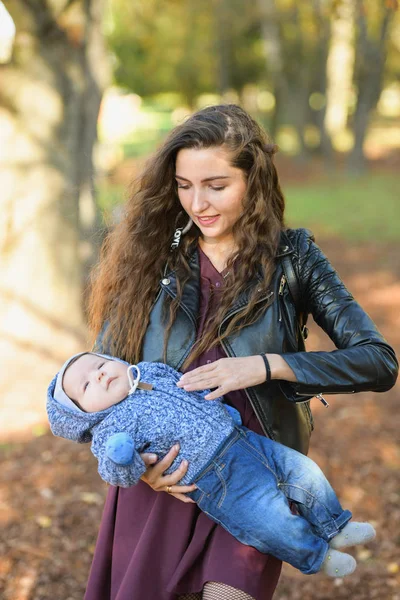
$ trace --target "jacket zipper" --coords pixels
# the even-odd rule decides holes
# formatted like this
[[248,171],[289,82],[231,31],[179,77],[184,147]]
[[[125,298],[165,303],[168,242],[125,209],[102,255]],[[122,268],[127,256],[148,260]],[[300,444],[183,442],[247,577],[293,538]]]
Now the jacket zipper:
[[[283,297],[283,291],[286,281],[286,276],[283,274],[281,278],[280,283],[279,289],[278,296]],[[281,304],[279,301],[278,306],[278,315],[279,313],[278,321],[280,322],[282,321]]]
[[[332,395],[337,394],[335,395],[342,394],[352,394],[357,393],[353,390],[351,391],[343,391],[339,392],[335,391],[333,392],[329,392],[325,391],[324,394],[328,395]],[[307,393],[302,393],[296,392],[295,391],[296,395],[303,396],[309,396],[313,394],[313,392]],[[316,395],[315,397],[317,397]]]
[[[243,306],[240,307],[226,314],[224,318],[220,324],[218,333],[221,334],[221,329],[222,325],[226,322],[227,319],[229,319],[237,313],[241,311],[243,308]],[[256,301],[255,305],[261,302],[269,299],[273,296],[274,292],[272,290],[268,295],[263,297]]]
[[[259,418],[258,411],[255,406],[246,388],[243,389],[249,401],[251,406],[255,413],[266,437],[270,438],[270,439],[274,440],[274,437],[264,424],[263,419]],[[223,341],[224,340],[221,340],[221,344],[225,352],[228,357],[232,357],[228,351],[228,350]]]
[[[265,435],[269,438],[273,440],[274,438],[273,434],[268,429],[264,424],[263,420],[259,416],[258,410],[255,406],[253,401],[248,392],[246,388],[242,391],[244,391],[254,411],[257,416],[263,431]],[[244,307],[241,307],[229,313],[225,317],[221,323],[219,327],[218,334],[221,335],[221,328],[224,323],[242,309]],[[274,292],[272,290],[268,295],[261,298],[255,303],[258,304],[259,302],[267,300],[273,296]],[[228,357],[232,357],[223,341],[225,340],[221,340],[221,344],[225,352]]]
[[[329,407],[329,403],[327,401],[321,393],[320,393],[313,396],[319,399],[325,407]],[[323,393],[327,395],[332,394],[353,394],[356,392],[354,391],[350,391],[346,392],[325,392]],[[312,392],[307,394],[303,393],[295,392],[297,396],[309,396],[313,393]]]
[[[283,274],[281,278],[280,283],[278,295],[283,299],[283,291],[287,280],[285,274]],[[322,394],[318,394],[314,397],[318,398],[325,407],[329,407],[329,403],[326,400]],[[279,319],[277,320],[281,321],[282,319],[281,308],[281,304],[279,301]],[[301,394],[297,392],[296,391],[296,395],[303,396],[308,396],[311,394]]]

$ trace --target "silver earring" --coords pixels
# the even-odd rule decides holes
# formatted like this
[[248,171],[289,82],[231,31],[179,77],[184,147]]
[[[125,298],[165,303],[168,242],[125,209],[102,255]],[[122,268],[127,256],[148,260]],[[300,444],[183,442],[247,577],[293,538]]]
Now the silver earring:
[[193,221],[190,217],[189,220],[187,224],[183,229],[182,231],[182,235],[185,235],[189,230],[192,226],[193,225]]
[[178,227],[175,231],[173,236],[173,240],[171,246],[171,250],[176,250],[179,246],[181,239],[182,235],[186,234],[189,230],[193,224],[193,222],[191,218],[189,218],[189,220],[187,224],[184,228],[180,227]]

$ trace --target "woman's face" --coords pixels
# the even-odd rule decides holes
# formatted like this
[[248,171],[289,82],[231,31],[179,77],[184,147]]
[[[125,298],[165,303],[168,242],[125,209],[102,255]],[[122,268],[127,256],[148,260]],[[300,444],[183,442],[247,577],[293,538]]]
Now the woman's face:
[[176,162],[176,176],[179,199],[183,208],[199,228],[204,241],[213,244],[232,241],[232,228],[242,213],[242,202],[246,189],[246,181],[243,171],[230,165],[228,152],[221,147],[198,149],[183,149],[178,152]]

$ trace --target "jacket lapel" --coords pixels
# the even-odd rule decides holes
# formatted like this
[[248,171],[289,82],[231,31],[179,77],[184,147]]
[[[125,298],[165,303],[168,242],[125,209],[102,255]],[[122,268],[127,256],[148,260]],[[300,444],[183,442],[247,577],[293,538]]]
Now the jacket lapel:
[[[189,262],[191,269],[191,276],[185,285],[182,296],[181,303],[190,314],[196,324],[197,322],[200,306],[200,267],[197,247],[195,247],[189,258]],[[225,318],[244,307],[248,302],[253,289],[263,281],[263,274],[260,267],[257,274],[249,283],[246,289],[240,294],[227,313]],[[176,297],[177,293],[176,276],[174,271],[170,271],[161,282],[161,286],[171,297]],[[293,253],[294,249],[290,241],[283,230],[281,236],[280,244],[278,249],[277,258]],[[269,299],[272,303],[273,297],[273,293],[269,292],[258,301]]]
[[[195,323],[197,323],[200,305],[200,268],[197,248],[195,248],[189,259],[189,262],[191,270],[191,275],[184,287],[180,304],[189,312]],[[176,274],[173,270],[164,277],[160,283],[162,288],[171,296],[175,298],[177,294]]]
[[[239,296],[227,313],[225,319],[230,315],[241,309],[248,304],[250,296],[255,286],[259,286],[263,279],[263,271],[259,266],[257,274],[249,283],[247,287]],[[284,231],[282,231],[278,251],[276,257],[278,258],[293,253],[294,249],[290,241]],[[260,302],[268,299],[271,304],[273,300],[273,293],[271,289],[257,301]]]

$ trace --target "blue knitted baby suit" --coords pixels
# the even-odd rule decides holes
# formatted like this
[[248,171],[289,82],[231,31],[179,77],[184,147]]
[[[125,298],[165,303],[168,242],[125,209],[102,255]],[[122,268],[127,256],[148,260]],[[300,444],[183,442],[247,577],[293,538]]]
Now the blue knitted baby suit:
[[[109,483],[123,487],[134,485],[146,469],[140,456],[140,452],[153,452],[161,460],[177,441],[180,445],[180,453],[165,473],[173,472],[185,458],[189,464],[187,472],[179,484],[188,485],[211,459],[221,444],[233,430],[234,422],[220,399],[211,401],[203,400],[208,390],[197,392],[186,392],[175,385],[182,375],[166,364],[141,362],[138,366],[141,372],[141,381],[153,384],[152,391],[139,389],[115,406],[96,413],[85,413],[68,409],[57,402],[53,396],[55,380],[49,385],[47,407],[50,424],[54,434],[81,442],[92,440],[92,451],[99,461],[99,472],[102,478]],[[118,464],[109,457],[115,450],[115,438],[110,440],[117,434],[125,434],[117,439],[122,443],[117,449],[117,454],[126,464]],[[132,441],[132,457],[130,462],[125,443],[129,443],[129,437]]]

